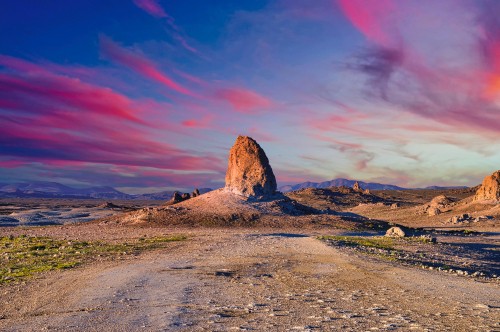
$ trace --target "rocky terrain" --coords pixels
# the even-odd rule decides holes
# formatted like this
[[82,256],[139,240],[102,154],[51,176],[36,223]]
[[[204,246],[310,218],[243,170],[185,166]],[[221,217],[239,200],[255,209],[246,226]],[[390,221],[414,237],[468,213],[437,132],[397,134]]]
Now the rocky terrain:
[[94,220],[123,214],[124,212],[131,211],[141,208],[146,205],[151,206],[158,205],[162,203],[161,201],[144,201],[114,200],[111,202],[105,200],[87,199],[59,199],[37,198],[4,198],[0,200],[0,227],[25,226],[62,225],[83,222],[89,222]]
[[[92,203],[54,200],[37,202],[38,215],[55,215],[79,222],[56,226],[20,227],[6,223],[0,229],[0,260],[8,269],[0,268],[0,330],[5,331],[97,331],[153,331],[164,330],[197,331],[254,330],[262,331],[325,330],[352,331],[383,330],[420,331],[500,331],[500,283],[498,178],[495,173],[476,188],[401,190],[366,190],[359,181],[351,187],[307,188],[282,194],[276,190],[276,181],[268,159],[261,147],[251,138],[239,136],[230,152],[225,188],[202,194],[181,195],[161,204],[110,202]],[[4,202],[2,209],[4,218],[32,213],[21,201]],[[19,246],[26,263],[44,258],[44,269],[35,266],[17,267],[10,259],[21,259],[10,249]],[[177,242],[155,243],[169,239],[184,239]],[[64,257],[79,260],[67,263]]]
[[[500,288],[496,284],[448,273],[404,266],[368,256],[354,254],[330,246],[316,238],[322,232],[289,230],[271,231],[269,230],[227,229],[185,229],[188,240],[148,254],[121,256],[119,260],[99,262],[73,270],[50,273],[30,282],[1,288],[0,307],[0,329],[7,331],[47,330],[62,331],[100,330],[115,331],[150,331],[167,330],[192,331],[255,330],[259,331],[328,330],[358,331],[363,330],[493,331],[498,330]],[[133,228],[127,230],[127,236],[159,232],[163,234],[185,232],[179,229],[174,230]],[[102,232],[104,237],[113,236],[114,226]],[[70,234],[75,230],[76,226],[65,226]]]

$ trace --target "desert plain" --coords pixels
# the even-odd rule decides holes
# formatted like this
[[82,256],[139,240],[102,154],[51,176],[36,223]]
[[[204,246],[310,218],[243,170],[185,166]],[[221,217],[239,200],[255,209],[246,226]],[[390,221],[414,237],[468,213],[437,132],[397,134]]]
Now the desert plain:
[[0,229],[1,242],[0,329],[4,331],[216,331],[250,330],[263,331],[500,331],[500,271],[498,222],[500,217],[500,206],[497,202],[478,198],[486,183],[476,188],[393,190],[371,191],[358,187],[307,188],[282,194],[276,191],[276,183],[267,159],[255,141],[238,139],[230,154],[226,187],[187,199],[164,201],[122,201],[35,199],[3,199],[0,203],[4,223]]

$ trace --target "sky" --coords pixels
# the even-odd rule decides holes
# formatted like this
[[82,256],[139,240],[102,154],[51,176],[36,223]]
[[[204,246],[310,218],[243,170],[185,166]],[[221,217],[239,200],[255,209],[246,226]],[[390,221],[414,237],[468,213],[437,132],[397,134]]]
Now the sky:
[[217,188],[223,186],[229,150],[238,135],[249,135],[258,141],[268,156],[279,185],[328,180],[339,177],[414,187],[434,185],[475,185],[500,166],[500,1],[492,0],[240,0],[105,0],[68,1],[56,0],[3,0],[0,21],[0,183],[51,181],[74,186],[112,186],[129,194],[201,187]]

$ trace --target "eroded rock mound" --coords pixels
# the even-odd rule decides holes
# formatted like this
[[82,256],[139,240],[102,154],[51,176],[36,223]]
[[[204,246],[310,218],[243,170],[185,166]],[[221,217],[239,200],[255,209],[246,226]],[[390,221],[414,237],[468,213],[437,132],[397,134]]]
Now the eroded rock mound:
[[225,180],[225,190],[242,196],[258,198],[271,196],[277,191],[277,183],[268,159],[264,151],[255,140],[246,136],[239,136],[231,149],[229,154],[228,167]]
[[429,202],[430,207],[441,208],[445,207],[453,202],[450,198],[444,195],[440,195],[435,197]]
[[491,175],[485,177],[481,185],[477,191],[474,198],[475,201],[480,201],[487,200],[500,202],[500,169]]

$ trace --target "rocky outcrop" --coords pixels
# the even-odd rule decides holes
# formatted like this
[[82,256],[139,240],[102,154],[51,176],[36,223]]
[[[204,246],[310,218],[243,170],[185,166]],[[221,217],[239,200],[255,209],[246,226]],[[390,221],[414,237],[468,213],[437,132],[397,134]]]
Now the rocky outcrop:
[[432,207],[432,206],[428,208],[426,212],[427,212],[428,216],[435,216],[441,214],[442,212],[439,208],[435,207]]
[[444,195],[440,195],[435,197],[429,202],[430,207],[440,208],[444,208],[445,207],[453,202],[450,198]]
[[200,195],[200,193],[199,189],[196,188],[191,195],[192,197],[196,197]]
[[485,177],[481,185],[477,191],[474,198],[475,201],[491,201],[500,202],[500,169],[491,175]]
[[255,140],[246,136],[239,136],[231,149],[229,154],[228,167],[225,180],[225,190],[238,195],[255,198],[264,198],[275,194],[277,187],[276,180],[268,159],[264,151]]
[[362,188],[360,186],[358,181],[356,181],[353,186],[353,190],[357,192],[363,192]]
[[440,214],[449,210],[452,205],[454,204],[454,200],[451,198],[444,195],[439,195],[435,197],[427,204],[425,204],[419,207],[419,213],[427,214],[429,216],[435,216]]

